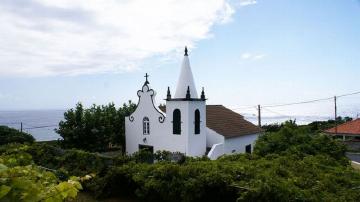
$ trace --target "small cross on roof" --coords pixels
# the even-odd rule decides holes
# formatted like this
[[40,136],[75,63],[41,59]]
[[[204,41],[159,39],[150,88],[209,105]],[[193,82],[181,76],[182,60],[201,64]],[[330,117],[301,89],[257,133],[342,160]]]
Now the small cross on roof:
[[143,85],[145,85],[149,84],[148,79],[149,75],[146,73],[144,77],[146,78],[145,84]]

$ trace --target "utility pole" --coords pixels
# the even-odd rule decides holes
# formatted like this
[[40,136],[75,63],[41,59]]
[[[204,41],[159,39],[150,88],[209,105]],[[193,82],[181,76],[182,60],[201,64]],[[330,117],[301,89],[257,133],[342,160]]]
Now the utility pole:
[[21,121],[21,125],[20,130],[22,133],[23,129],[23,123]]
[[338,97],[334,96],[334,112],[335,118],[334,116],[335,120],[335,135],[337,135],[337,98]]
[[258,105],[258,126],[261,127],[261,107],[262,106]]

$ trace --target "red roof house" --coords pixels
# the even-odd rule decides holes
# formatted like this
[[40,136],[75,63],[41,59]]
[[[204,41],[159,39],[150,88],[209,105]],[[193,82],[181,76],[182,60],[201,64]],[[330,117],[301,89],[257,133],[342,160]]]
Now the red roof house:
[[326,133],[330,135],[334,135],[349,136],[360,136],[360,118],[357,119],[352,121],[350,121],[345,123],[329,129],[324,131]]

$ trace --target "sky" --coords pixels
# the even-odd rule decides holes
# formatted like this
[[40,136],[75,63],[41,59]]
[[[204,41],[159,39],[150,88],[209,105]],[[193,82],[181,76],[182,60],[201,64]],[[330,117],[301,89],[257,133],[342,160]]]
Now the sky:
[[[0,5],[0,110],[64,109],[73,108],[78,101],[85,105],[114,103],[119,106],[131,99],[135,104],[138,100],[136,93],[143,85],[145,72],[149,74],[150,85],[157,93],[156,99],[158,104],[165,103],[166,92],[168,85],[174,93],[185,46],[189,46],[189,56],[198,92],[204,86],[208,104],[222,104],[243,114],[256,114],[255,106],[259,104],[263,106],[311,100],[360,91],[360,0],[201,0],[130,0],[1,0]],[[315,103],[282,107],[264,108],[263,112],[267,115],[279,115],[294,116],[298,115],[331,116],[334,108],[332,99]],[[356,116],[360,111],[360,94],[338,98],[338,110],[340,115]]]

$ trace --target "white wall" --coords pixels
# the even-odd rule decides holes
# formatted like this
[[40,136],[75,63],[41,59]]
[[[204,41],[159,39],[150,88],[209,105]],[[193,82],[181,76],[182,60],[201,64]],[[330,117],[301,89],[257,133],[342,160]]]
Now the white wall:
[[214,144],[223,143],[224,143],[224,136],[223,136],[219,134],[213,130],[209,128],[206,128],[207,133],[206,136],[206,146],[211,148]]
[[[139,101],[138,105],[135,111],[129,117],[125,117],[125,123],[126,153],[131,154],[138,151],[139,144],[153,146],[155,151],[161,148],[161,144],[165,144],[161,138],[166,124],[166,119],[164,114],[153,104],[155,97],[155,92],[145,85],[142,88],[142,90],[138,91]],[[143,119],[145,116],[149,118],[150,122],[150,135],[143,135]],[[146,139],[144,142],[144,137]]]
[[253,134],[242,136],[230,138],[224,138],[224,137],[213,130],[209,128],[207,128],[207,147],[211,147],[211,149],[209,153],[208,152],[208,157],[212,160],[216,159],[220,156],[224,154],[232,154],[234,149],[236,151],[233,153],[245,153],[245,146],[251,144],[251,148],[253,151],[254,146],[259,134]]
[[[189,123],[188,140],[188,153],[192,156],[201,156],[205,155],[206,151],[206,132],[207,134],[206,125],[206,105],[205,101],[190,101],[188,111],[189,109],[188,125]],[[200,134],[195,134],[195,111],[198,109],[200,112]]]
[[251,144],[251,148],[253,151],[254,146],[259,134],[250,134],[252,135],[248,135],[230,138],[225,138],[224,148],[224,152],[227,154],[229,154],[234,153],[231,151],[235,150],[235,153],[245,153],[245,146]]
[[[183,153],[189,156],[201,156],[205,154],[206,150],[206,105],[205,101],[189,101],[171,100],[166,102],[167,122],[169,130],[167,134],[170,138],[171,143],[166,146],[174,148]],[[181,112],[181,134],[179,135],[173,134],[172,128],[173,112],[175,109],[179,109]],[[200,134],[195,134],[194,131],[195,110],[199,108],[200,114]]]
[[[155,101],[155,92],[145,85],[138,93],[139,98],[139,102],[135,112],[125,119],[126,153],[131,154],[138,151],[139,144],[153,146],[154,152],[158,150],[165,150],[173,152],[180,152],[190,156],[201,156],[205,154],[206,150],[206,105],[205,101],[167,101],[166,106],[167,114],[165,120],[161,123],[160,118],[162,121],[165,115],[158,110],[154,105]],[[173,114],[174,109],[180,109],[181,113],[181,134],[177,135],[173,134],[172,126]],[[194,113],[196,109],[200,109],[200,134],[194,134]],[[149,118],[150,122],[150,135],[143,135],[143,125],[142,121],[145,116]],[[143,141],[145,137],[147,141]]]

